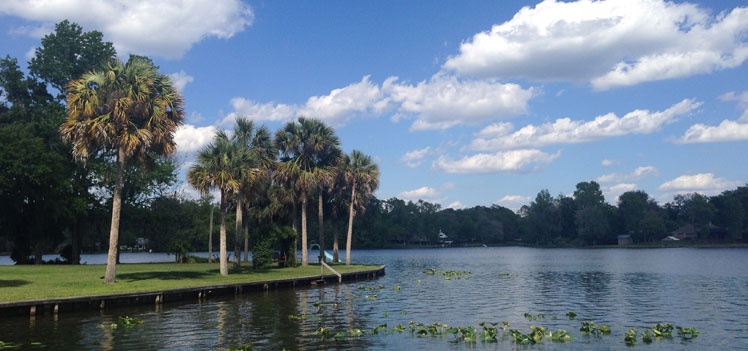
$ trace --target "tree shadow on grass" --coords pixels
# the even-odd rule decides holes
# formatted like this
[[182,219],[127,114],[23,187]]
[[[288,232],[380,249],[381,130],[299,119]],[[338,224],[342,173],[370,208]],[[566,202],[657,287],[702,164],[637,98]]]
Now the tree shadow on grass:
[[17,287],[29,284],[30,282],[31,281],[23,280],[19,279],[5,280],[0,279],[0,288],[9,287]]
[[117,274],[117,279],[120,280],[136,281],[145,280],[151,280],[155,279],[160,280],[171,280],[192,279],[196,279],[214,275],[214,273],[207,271],[159,271],[157,272],[141,272],[131,273]]

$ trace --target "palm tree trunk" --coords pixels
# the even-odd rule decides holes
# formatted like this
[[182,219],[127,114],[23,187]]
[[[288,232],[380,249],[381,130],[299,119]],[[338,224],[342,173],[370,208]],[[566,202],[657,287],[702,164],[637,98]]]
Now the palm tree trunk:
[[213,240],[212,242],[212,237],[213,221],[214,209],[213,204],[210,204],[210,211],[209,232],[209,240],[208,247],[209,259],[209,263],[213,263],[212,248]]
[[292,225],[295,235],[292,247],[292,253],[289,253],[291,267],[295,267],[297,263],[298,247],[298,238],[299,234],[298,227],[298,217],[296,199],[292,199],[292,212],[293,210],[292,219]]
[[108,251],[107,264],[105,278],[105,283],[110,284],[115,282],[116,274],[116,267],[118,251],[118,242],[121,202],[123,182],[123,171],[126,157],[124,148],[120,147],[118,150],[117,163],[118,164],[117,175],[113,197],[112,217],[111,221],[109,247]]
[[306,215],[307,201],[306,194],[304,191],[302,194],[301,223],[302,231],[301,240],[302,238],[302,266],[308,266],[308,262],[307,239],[307,226]]
[[350,253],[351,249],[352,239],[352,229],[354,217],[354,206],[355,198],[356,182],[354,181],[352,185],[352,191],[350,207],[349,212],[349,219],[347,236],[346,245],[346,265],[351,265]]
[[249,262],[248,256],[249,252],[249,220],[244,222],[244,262]]
[[323,202],[323,197],[322,188],[320,188],[318,195],[318,213],[319,231],[318,229],[319,237],[319,251],[320,249],[319,259],[322,263],[326,261],[324,252],[325,248],[324,225]]
[[225,197],[225,193],[222,189],[221,194],[221,199],[220,210],[221,214],[220,233],[220,239],[219,241],[220,245],[219,260],[220,270],[220,274],[224,276],[228,275],[227,259],[226,230],[226,224],[225,217],[228,210]]
[[235,268],[240,268],[241,248],[240,244],[242,237],[242,222],[243,218],[242,207],[242,200],[240,194],[236,194],[237,199],[236,202],[236,216],[235,239],[234,243],[235,243],[233,263]]

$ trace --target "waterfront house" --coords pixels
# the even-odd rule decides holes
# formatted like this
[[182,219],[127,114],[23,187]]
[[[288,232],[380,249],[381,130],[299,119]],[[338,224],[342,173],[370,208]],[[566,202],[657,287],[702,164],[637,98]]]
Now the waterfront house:
[[633,243],[633,241],[631,235],[618,235],[617,238],[619,247],[620,246],[632,245]]
[[670,233],[672,234],[672,235],[680,240],[687,239],[696,239],[698,236],[697,231],[694,225],[692,224],[687,224]]

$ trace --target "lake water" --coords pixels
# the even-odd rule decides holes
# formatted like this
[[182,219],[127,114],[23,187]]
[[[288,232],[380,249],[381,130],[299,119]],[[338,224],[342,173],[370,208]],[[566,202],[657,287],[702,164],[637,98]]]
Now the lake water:
[[[25,343],[42,342],[49,349],[112,350],[146,350],[169,349],[191,350],[224,349],[251,344],[258,350],[469,350],[579,350],[633,350],[622,342],[626,329],[637,328],[640,332],[662,321],[686,327],[694,327],[703,334],[686,342],[676,336],[647,345],[640,342],[633,349],[656,350],[707,350],[748,349],[748,249],[539,249],[513,248],[467,248],[353,251],[355,263],[387,264],[386,276],[373,280],[335,285],[281,290],[210,299],[202,303],[190,302],[167,304],[157,310],[150,306],[93,313],[60,314],[56,319],[51,316],[0,319],[0,340]],[[467,344],[452,337],[418,337],[408,331],[408,321],[477,327],[479,322],[510,322],[510,328],[528,332],[531,324],[542,326],[549,330],[564,329],[576,336],[570,343],[557,343],[546,340],[537,345],[517,346],[499,330],[499,342]],[[313,331],[326,326],[335,333],[353,328],[370,329],[387,322],[389,330],[402,322],[406,331],[340,339],[322,337]],[[611,326],[612,334],[603,336],[583,336],[579,331],[581,319]],[[125,315],[141,319],[145,322],[137,327],[112,329],[99,327]],[[472,272],[468,278],[446,280],[440,275],[427,275],[422,272],[429,268]],[[542,314],[546,317],[531,322],[523,317],[523,313]],[[570,321],[564,314],[573,310],[579,315]],[[305,314],[304,320],[288,318],[298,314]]]

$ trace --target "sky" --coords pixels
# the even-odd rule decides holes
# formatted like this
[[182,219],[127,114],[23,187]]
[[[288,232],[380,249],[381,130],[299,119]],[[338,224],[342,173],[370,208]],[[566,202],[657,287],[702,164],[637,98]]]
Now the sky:
[[[530,203],[542,188],[554,195],[572,194],[578,181],[597,181],[611,205],[623,191],[644,190],[660,203],[670,202],[675,194],[695,192],[713,195],[748,183],[748,1],[581,0],[577,1],[364,1],[116,0],[3,0],[0,4],[0,54],[17,57],[23,66],[57,22],[68,19],[88,30],[99,30],[124,59],[130,54],[148,55],[170,76],[186,100],[186,124],[177,131],[178,156],[187,170],[197,151],[209,144],[217,129],[232,129],[235,117],[244,115],[274,131],[297,116],[317,117],[335,128],[345,153],[357,149],[373,157],[381,171],[378,198],[421,199],[453,208],[499,205],[514,209]],[[185,191],[194,194],[184,180],[184,171],[179,175]]]

